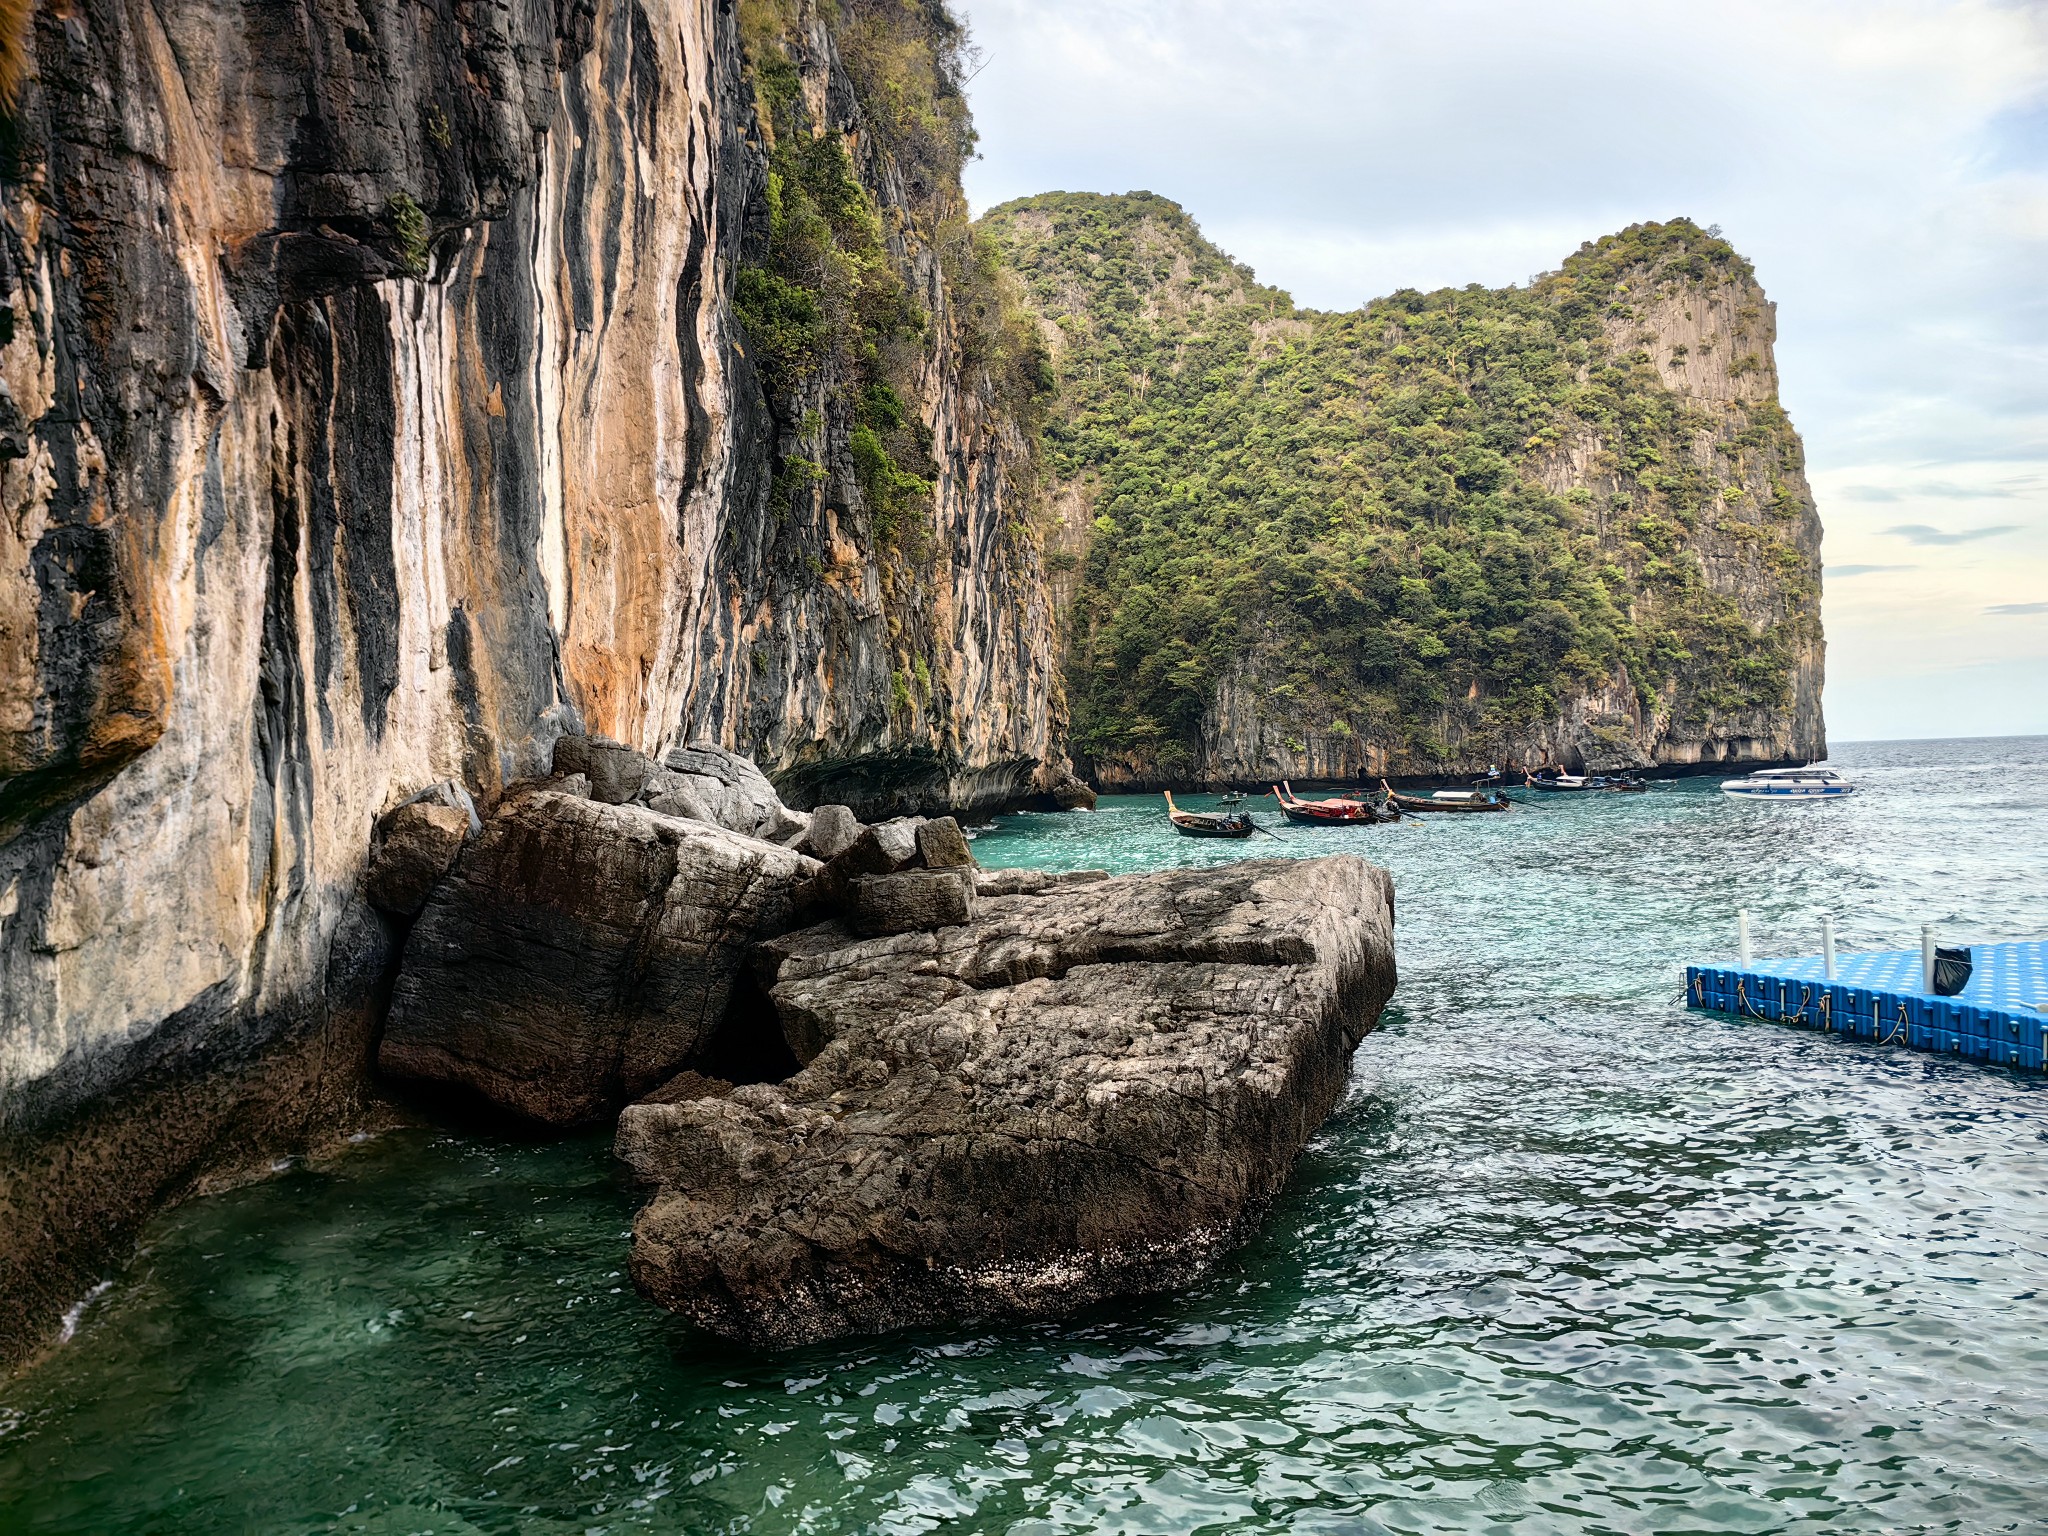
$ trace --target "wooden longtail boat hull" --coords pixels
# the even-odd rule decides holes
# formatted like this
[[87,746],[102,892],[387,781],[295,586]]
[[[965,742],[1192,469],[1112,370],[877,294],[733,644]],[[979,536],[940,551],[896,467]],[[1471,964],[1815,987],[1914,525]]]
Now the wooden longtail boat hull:
[[1182,813],[1172,819],[1172,824],[1177,832],[1184,836],[1203,838],[1243,839],[1251,837],[1256,829],[1250,825],[1238,825],[1209,821],[1191,813]]
[[1272,792],[1289,822],[1304,825],[1371,825],[1398,819],[1398,814],[1385,814],[1368,802],[1351,799],[1334,798],[1321,801],[1305,801],[1294,795],[1289,784],[1274,787]]
[[1257,830],[1248,813],[1233,815],[1218,815],[1183,811],[1175,806],[1171,793],[1165,794],[1171,824],[1180,835],[1199,838],[1244,839],[1251,837]]
[[1469,801],[1444,801],[1389,792],[1390,801],[1404,810],[1419,814],[1442,813],[1480,813],[1505,812],[1511,808],[1512,802],[1506,799],[1477,799]]
[[1648,784],[1638,779],[1603,775],[1554,777],[1548,778],[1532,775],[1525,775],[1523,787],[1549,793],[1590,793],[1611,792],[1630,793],[1647,792]]
[[1492,796],[1474,793],[1456,801],[1441,801],[1432,795],[1397,795],[1394,787],[1380,779],[1380,791],[1386,795],[1386,802],[1417,815],[1441,815],[1446,812],[1468,815],[1474,811],[1505,811],[1513,802],[1497,790]]

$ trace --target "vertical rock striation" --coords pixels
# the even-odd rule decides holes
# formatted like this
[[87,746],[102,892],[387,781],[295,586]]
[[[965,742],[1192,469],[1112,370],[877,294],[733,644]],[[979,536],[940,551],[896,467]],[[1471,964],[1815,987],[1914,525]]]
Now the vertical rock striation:
[[[832,30],[808,4],[776,13],[817,140],[844,140],[917,315],[910,410],[931,442],[930,559],[913,583],[878,532],[848,462],[844,413],[777,415],[733,315],[733,282],[769,238],[767,146],[737,20],[726,0],[361,0],[281,8],[196,0],[57,0],[38,9],[0,239],[0,1075],[0,1350],[17,1348],[64,1307],[148,1210],[223,1165],[273,1155],[353,1112],[398,932],[358,889],[375,819],[425,785],[451,779],[484,800],[545,766],[554,737],[577,724],[653,752],[703,737],[752,754],[785,781],[859,803],[991,804],[1056,775],[1059,691],[1028,495],[1031,456],[953,309],[933,211],[959,199],[955,164],[916,201],[871,135]],[[837,24],[890,28],[945,92],[944,59],[919,41],[941,12],[846,5]],[[806,432],[825,471],[806,496],[791,492],[785,461]]]

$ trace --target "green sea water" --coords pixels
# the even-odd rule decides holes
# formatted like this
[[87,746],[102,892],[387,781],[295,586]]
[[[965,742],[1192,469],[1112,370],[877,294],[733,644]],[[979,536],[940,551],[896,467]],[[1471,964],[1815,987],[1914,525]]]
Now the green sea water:
[[1135,869],[1350,848],[1389,864],[1399,884],[1401,990],[1262,1236],[1193,1291],[1103,1308],[1056,1326],[962,1328],[757,1356],[699,1338],[637,1298],[623,1272],[632,1206],[600,1139],[534,1147],[424,1131],[377,1137],[337,1161],[172,1211],[78,1313],[68,1342],[0,1390],[0,1532],[1303,1532],[1971,1532],[2048,1530],[2048,1084],[2002,1071],[1681,1009],[1681,966],[1731,949],[1736,907],[1754,910],[1760,954],[1815,951],[1819,913],[1835,912],[1844,948],[1906,947],[1927,919],[1958,940],[2048,936],[2048,856],[2036,817],[2048,740],[1852,747],[1836,755],[1865,791],[1840,805],[1731,803],[1703,779],[1627,797],[1554,797],[1508,814],[1385,828],[1291,830],[1246,846],[1175,839],[1152,799],[1108,799],[1095,815],[1006,817],[976,841],[984,864]]

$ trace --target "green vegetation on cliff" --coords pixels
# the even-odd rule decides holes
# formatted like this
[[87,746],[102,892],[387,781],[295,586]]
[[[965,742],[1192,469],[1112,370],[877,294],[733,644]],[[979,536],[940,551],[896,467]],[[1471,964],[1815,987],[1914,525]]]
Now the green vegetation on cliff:
[[[849,445],[865,501],[878,534],[888,538],[931,493],[927,445],[905,410],[898,387],[914,376],[923,348],[925,323],[886,240],[879,201],[858,173],[843,135],[812,124],[794,52],[805,42],[797,8],[774,0],[750,0],[741,13],[743,39],[769,158],[766,182],[767,244],[761,260],[740,266],[735,282],[734,307],[773,407],[799,421],[799,437],[819,439],[825,426],[821,417],[802,423],[809,387],[822,380],[833,399],[850,407]],[[890,53],[899,76],[920,83],[927,102],[952,79],[941,39],[927,37],[923,49],[911,45],[921,28]],[[783,462],[777,496],[802,495],[823,472],[818,460],[796,456]],[[894,139],[929,139],[944,133],[944,122],[933,121],[920,136],[913,125],[896,124]],[[901,103],[901,84],[890,96]]]
[[[1660,706],[1682,720],[1780,706],[1813,591],[1812,558],[1792,541],[1806,504],[1795,436],[1773,400],[1700,402],[1659,382],[1659,366],[1684,367],[1685,347],[1653,359],[1635,307],[1675,293],[1754,293],[1749,267],[1724,241],[1686,221],[1639,226],[1589,245],[1528,287],[1401,292],[1349,313],[1306,312],[1209,245],[1178,206],[1154,195],[1053,194],[1007,204],[984,220],[1052,333],[1061,393],[1046,435],[1047,469],[1089,499],[1094,519],[1074,616],[1069,686],[1078,756],[1146,762],[1167,773],[1192,766],[1219,676],[1251,657],[1264,712],[1330,735],[1362,734],[1417,761],[1444,758],[1447,738],[1502,741],[1625,672],[1648,714]],[[1704,530],[1772,571],[1786,598],[1781,622],[1754,623],[1704,574],[1697,545]]]
[[[1041,352],[1034,327],[1006,294],[996,247],[970,224],[958,177],[975,141],[961,82],[967,35],[940,0],[843,0],[814,12],[796,0],[743,0],[740,17],[743,45],[768,152],[766,250],[736,273],[735,310],[773,406],[800,423],[811,386],[848,417],[845,442],[877,536],[916,547],[934,491],[929,436],[908,406],[940,322],[909,275],[919,246],[932,252],[942,274],[963,376],[984,375],[1012,414],[1027,412],[1041,385]],[[815,121],[803,90],[802,62],[827,36],[858,107],[863,161],[856,165],[855,138]],[[804,494],[821,467],[799,458],[784,464],[783,494]],[[817,438],[825,425],[820,419],[798,435]],[[887,214],[877,186],[889,191]]]

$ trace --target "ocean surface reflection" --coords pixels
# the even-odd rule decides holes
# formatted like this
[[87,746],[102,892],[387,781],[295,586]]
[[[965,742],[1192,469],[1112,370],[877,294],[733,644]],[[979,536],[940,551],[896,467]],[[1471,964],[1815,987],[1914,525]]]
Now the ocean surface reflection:
[[1391,865],[1400,884],[1402,990],[1263,1235],[1199,1289],[1046,1327],[930,1333],[750,1358],[697,1338],[640,1302],[621,1273],[632,1198],[615,1185],[602,1141],[533,1148],[429,1132],[383,1136],[333,1163],[172,1212],[48,1361],[0,1390],[0,1504],[8,1531],[689,1532],[1746,1532],[2037,1529],[2048,1475],[2047,1086],[2038,1080],[1783,1028],[1688,1016],[1677,1003],[1683,963],[1730,949],[1736,907],[1752,908],[1763,953],[1816,950],[1818,913],[1834,911],[1845,948],[1906,946],[1926,919],[1961,939],[2048,935],[2048,869],[2028,792],[2048,769],[2048,740],[1868,745],[1837,754],[1866,792],[1837,806],[1737,805],[1703,781],[1416,827],[1291,832],[1248,848],[1174,839],[1152,799],[1110,800],[1093,816],[1006,818],[977,842],[984,863],[1128,869],[1353,847]]

